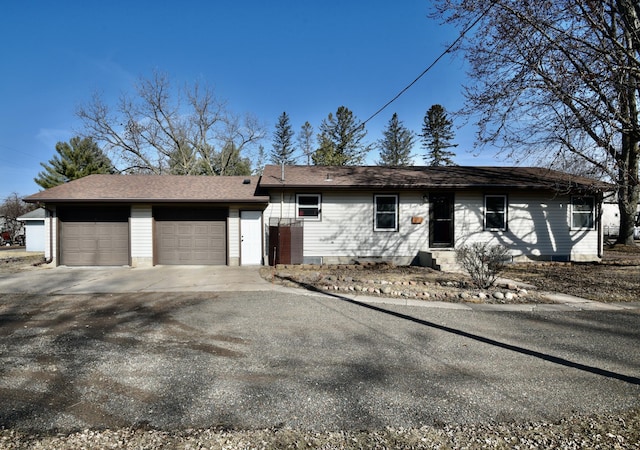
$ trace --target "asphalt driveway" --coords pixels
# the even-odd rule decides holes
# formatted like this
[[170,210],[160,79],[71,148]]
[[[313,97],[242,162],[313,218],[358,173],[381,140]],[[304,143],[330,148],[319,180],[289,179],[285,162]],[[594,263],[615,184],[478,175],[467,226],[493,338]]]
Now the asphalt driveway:
[[[518,312],[441,309],[388,305],[369,306],[336,296],[313,296],[267,289],[229,292],[223,289],[180,289],[195,280],[167,279],[148,284],[147,290],[121,293],[119,284],[106,293],[88,290],[107,279],[84,279],[71,269],[61,277],[43,280],[46,290],[8,292],[6,277],[0,282],[0,426],[36,430],[72,430],[90,427],[149,426],[166,429],[220,426],[239,428],[289,427],[315,430],[408,427],[445,422],[479,422],[513,420],[556,420],[571,414],[616,411],[640,406],[640,315],[635,311]],[[167,288],[164,292],[152,291],[159,286]]]

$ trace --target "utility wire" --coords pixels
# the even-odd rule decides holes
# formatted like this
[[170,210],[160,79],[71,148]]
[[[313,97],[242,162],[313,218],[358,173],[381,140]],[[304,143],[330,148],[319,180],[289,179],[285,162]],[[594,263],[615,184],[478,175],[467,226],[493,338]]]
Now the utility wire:
[[456,40],[443,51],[422,73],[390,100],[369,117],[361,123],[363,127],[368,122],[375,117],[395,101],[408,90],[439,62],[443,57],[453,49],[476,24],[480,22],[494,5],[493,1],[490,6],[458,36]]

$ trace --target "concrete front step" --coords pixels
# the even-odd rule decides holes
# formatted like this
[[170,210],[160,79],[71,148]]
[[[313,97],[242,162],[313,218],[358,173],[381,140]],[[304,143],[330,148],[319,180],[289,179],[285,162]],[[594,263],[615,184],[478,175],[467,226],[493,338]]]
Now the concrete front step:
[[461,266],[457,263],[455,251],[451,249],[445,250],[433,250],[423,251],[419,253],[420,264],[423,266],[446,272],[464,272]]

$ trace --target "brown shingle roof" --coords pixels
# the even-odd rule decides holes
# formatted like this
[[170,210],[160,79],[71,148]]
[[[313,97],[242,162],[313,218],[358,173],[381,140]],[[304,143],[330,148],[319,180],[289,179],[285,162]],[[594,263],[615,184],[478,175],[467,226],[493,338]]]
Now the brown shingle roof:
[[282,178],[282,167],[269,165],[265,167],[260,183],[261,188],[320,188],[347,189],[351,188],[422,189],[510,188],[515,189],[543,189],[559,191],[595,191],[610,190],[612,185],[588,178],[576,176],[544,168],[528,167],[473,167],[463,166],[429,167],[420,166],[404,167],[358,166],[284,166],[284,182]]
[[268,196],[257,193],[259,177],[253,176],[189,176],[167,175],[90,175],[26,197],[25,202],[124,202],[129,203],[158,202],[215,202],[220,203],[245,202],[268,203]]

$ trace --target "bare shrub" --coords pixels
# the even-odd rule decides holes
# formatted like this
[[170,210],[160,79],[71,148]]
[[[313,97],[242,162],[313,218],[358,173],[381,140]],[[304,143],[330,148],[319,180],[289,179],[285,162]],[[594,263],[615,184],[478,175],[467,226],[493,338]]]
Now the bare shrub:
[[457,261],[470,276],[474,284],[478,287],[484,289],[492,286],[495,282],[499,274],[503,271],[508,255],[508,249],[501,245],[491,245],[488,243],[475,243],[461,247],[456,250],[456,257]]

